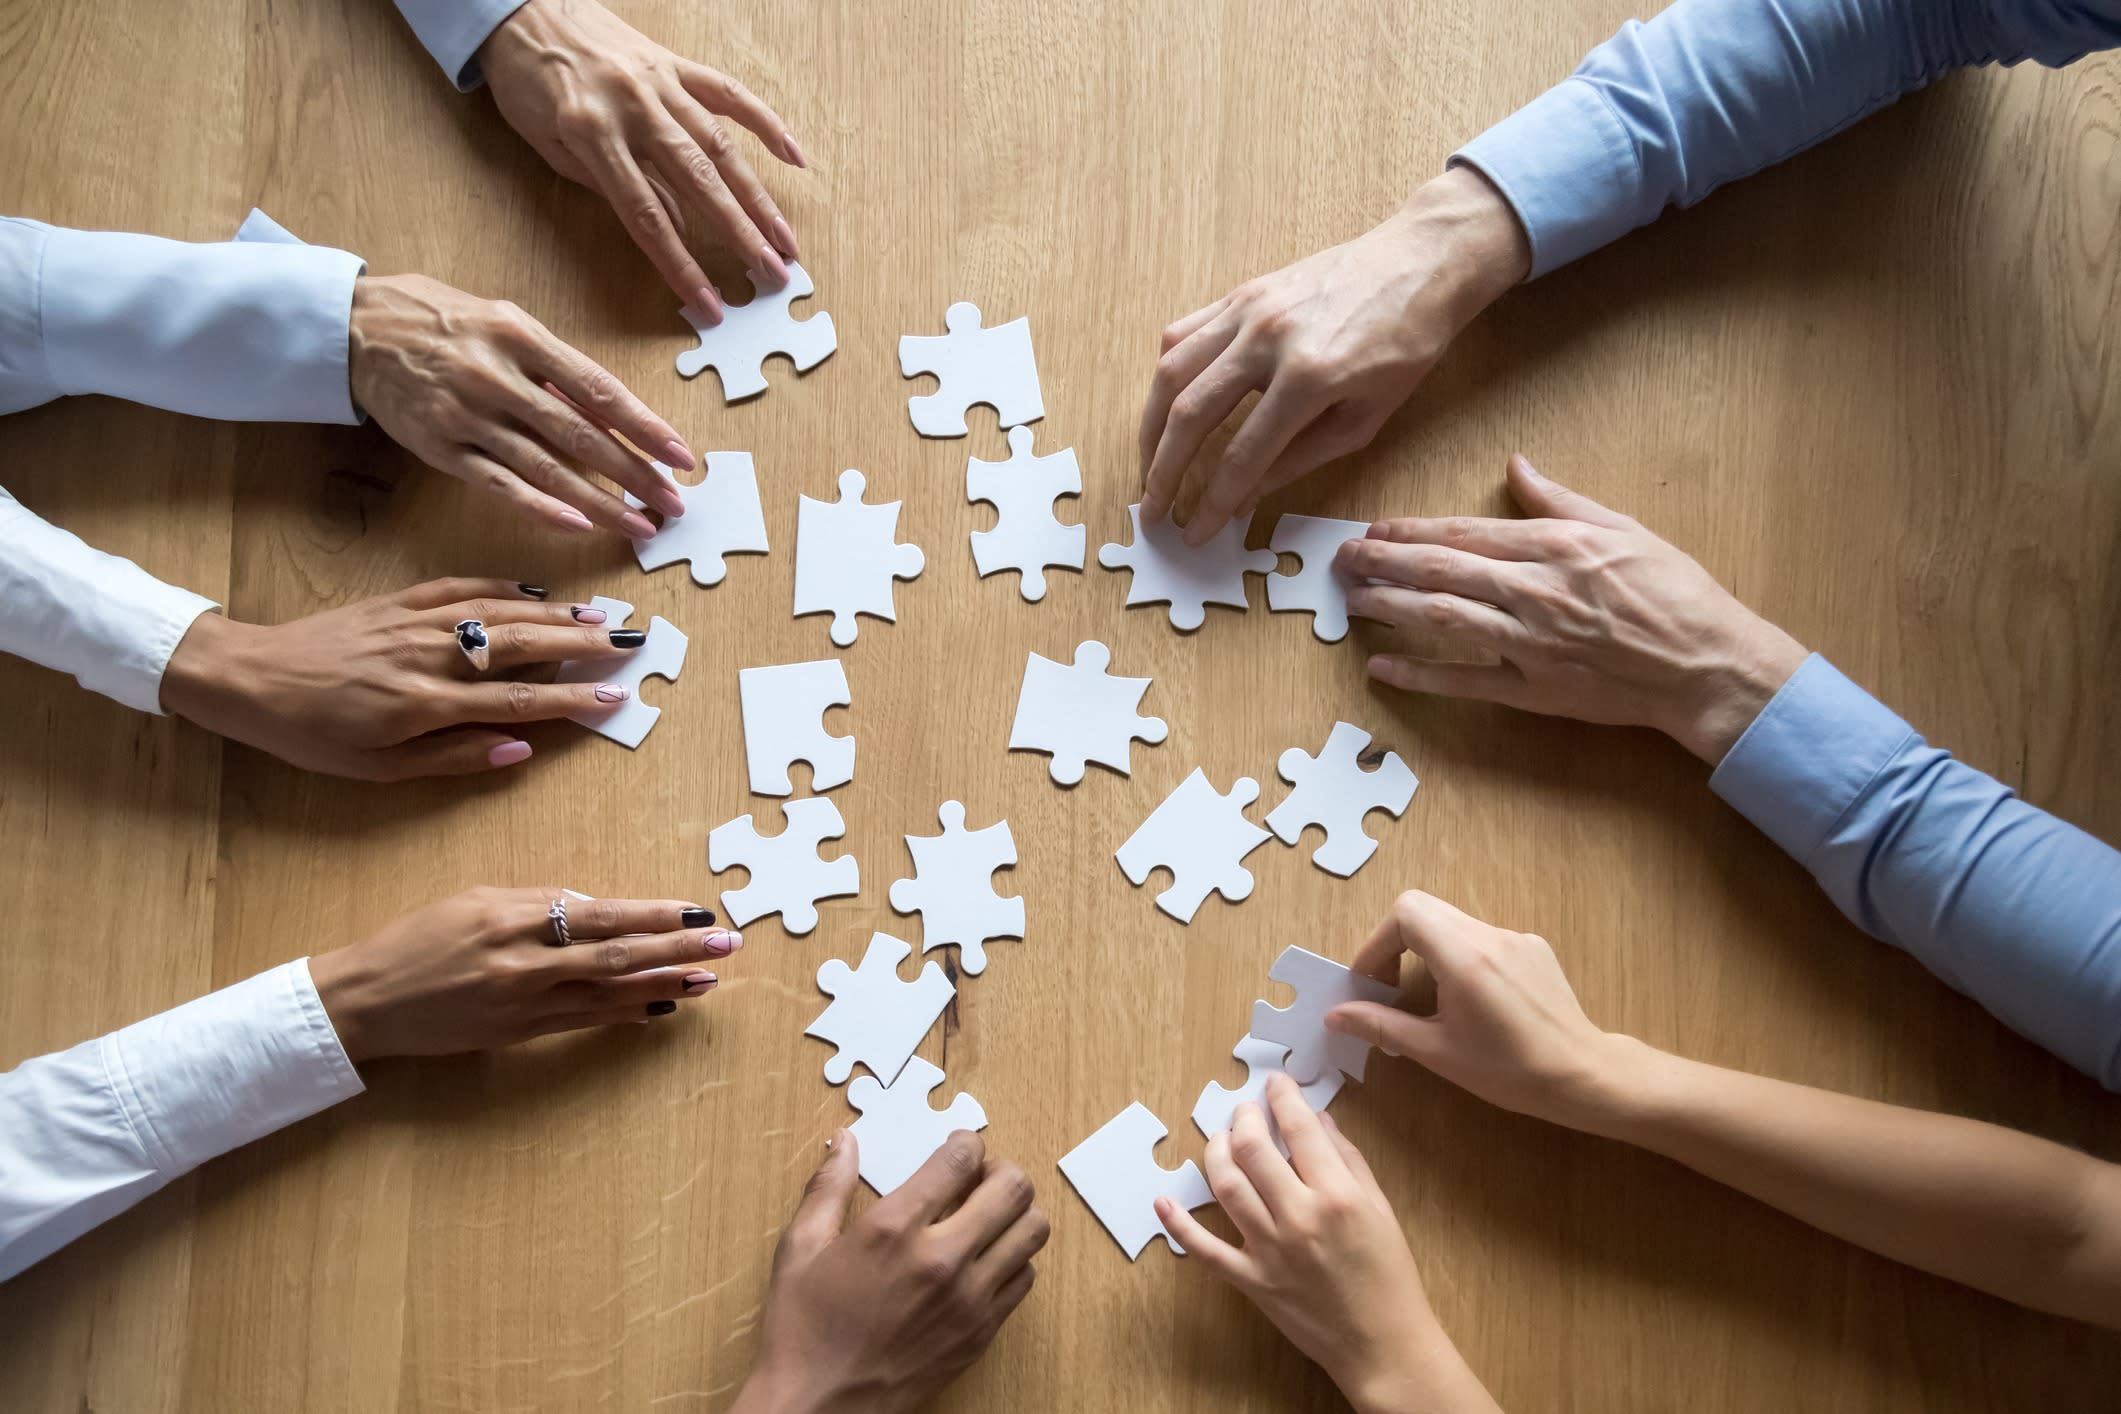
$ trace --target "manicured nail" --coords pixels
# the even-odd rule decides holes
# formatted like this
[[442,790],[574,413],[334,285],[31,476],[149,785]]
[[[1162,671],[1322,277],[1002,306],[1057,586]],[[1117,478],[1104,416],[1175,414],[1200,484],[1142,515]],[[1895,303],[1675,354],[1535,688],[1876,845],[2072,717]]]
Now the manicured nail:
[[667,462],[683,470],[694,470],[697,465],[694,455],[683,441],[672,438],[664,449],[664,457]]
[[664,517],[666,524],[685,515],[686,506],[681,493],[675,483],[659,477],[655,484],[651,498],[655,509]]
[[487,758],[490,765],[497,767],[512,765],[527,759],[532,755],[532,748],[528,742],[520,740],[511,740],[495,746],[489,750]]
[[783,153],[789,162],[800,168],[807,168],[807,162],[798,143],[791,133],[784,131],[781,136]]
[[631,696],[629,689],[621,684],[598,684],[594,695],[599,702],[610,704],[622,703]]
[[662,999],[648,1003],[645,1009],[648,1016],[653,1017],[664,1016],[675,1012],[677,1005],[674,1000]]
[[516,586],[518,591],[527,597],[539,600],[545,600],[548,596],[548,591],[544,587],[520,582]]
[[707,927],[716,921],[716,916],[713,911],[697,906],[687,906],[681,911],[680,926],[687,929]]
[[776,216],[771,223],[769,233],[776,248],[789,260],[799,259],[799,251],[794,233],[785,218]]
[[584,604],[574,604],[569,611],[576,622],[589,625],[600,624],[606,621],[607,616],[604,610]]
[[610,630],[608,636],[612,646],[625,649],[639,648],[645,644],[647,635],[644,630],[630,628]]
[[686,996],[693,997],[703,995],[718,983],[715,974],[708,972],[695,972],[685,976],[683,980],[683,989]]
[[620,525],[624,533],[631,539],[640,540],[651,538],[656,534],[656,527],[646,517],[635,511],[629,510],[620,517]]
[[583,513],[568,507],[555,514],[555,521],[561,528],[572,531],[587,531],[593,529],[593,524]]
[[692,308],[710,328],[722,322],[724,307],[722,300],[712,286],[703,286],[694,292]]
[[703,950],[709,957],[725,957],[741,949],[744,942],[741,934],[732,930],[718,930],[703,937]]
[[759,274],[769,285],[776,289],[784,287],[789,279],[787,268],[779,253],[770,246],[761,246],[754,263],[755,273]]

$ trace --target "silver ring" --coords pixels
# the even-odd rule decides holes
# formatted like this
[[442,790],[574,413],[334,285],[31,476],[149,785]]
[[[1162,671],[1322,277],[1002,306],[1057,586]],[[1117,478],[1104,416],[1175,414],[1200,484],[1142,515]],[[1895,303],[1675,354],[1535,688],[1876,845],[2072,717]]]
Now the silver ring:
[[485,672],[490,666],[489,639],[485,624],[480,619],[467,619],[456,623],[454,630],[457,646],[476,671]]
[[563,947],[570,946],[572,942],[567,916],[566,900],[561,898],[553,901],[548,910],[548,917],[552,925],[553,939],[549,946]]

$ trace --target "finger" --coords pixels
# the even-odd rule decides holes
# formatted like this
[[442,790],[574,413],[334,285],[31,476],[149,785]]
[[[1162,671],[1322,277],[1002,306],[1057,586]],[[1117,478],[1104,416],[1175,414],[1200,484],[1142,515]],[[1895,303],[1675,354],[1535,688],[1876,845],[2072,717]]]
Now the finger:
[[1276,1230],[1272,1216],[1264,1202],[1233,1156],[1231,1131],[1225,1130],[1210,1136],[1205,1148],[1203,1171],[1211,1193],[1247,1243],[1271,1238]]
[[1198,309],[1167,326],[1161,336],[1160,353],[1169,353],[1210,319],[1224,310],[1230,304],[1230,296],[1226,295],[1221,299]]
[[[670,971],[681,976],[706,970],[700,965],[725,958],[742,949],[742,935],[718,927],[696,928],[664,933],[580,940],[568,946],[553,946],[549,920],[545,923],[526,944],[542,947],[542,954],[528,958],[529,964],[543,977],[554,982],[615,982],[634,975]],[[575,906],[570,900],[569,925],[573,931]]]
[[1409,1058],[1426,1065],[1439,1048],[1443,1033],[1437,1021],[1376,1003],[1353,1002],[1341,1004],[1328,1012],[1324,1023],[1328,1030],[1355,1038],[1392,1056]]
[[437,469],[496,496],[536,520],[553,528],[569,532],[589,531],[594,524],[588,516],[563,500],[529,484],[511,468],[475,447],[458,447],[449,456],[437,459]]
[[434,776],[469,774],[518,764],[532,756],[531,744],[498,731],[470,729],[417,737],[397,745],[363,753],[370,768],[363,778],[387,782]]
[[539,1006],[549,1012],[592,1011],[630,1007],[638,1010],[655,1001],[691,1001],[705,996],[717,986],[717,974],[697,967],[674,967],[654,970],[619,979],[562,982],[547,991]]
[[1251,515],[1262,500],[1329,462],[1350,454],[1370,444],[1380,423],[1346,404],[1335,405],[1301,430],[1261,476],[1251,496],[1237,508],[1240,515]]
[[1151,380],[1138,431],[1138,449],[1143,490],[1143,520],[1152,524],[1168,515],[1183,479],[1184,463],[1169,471],[1162,450],[1169,437],[1174,405],[1229,346],[1241,328],[1240,319],[1226,308],[1220,316],[1205,323],[1160,358]]
[[1169,1197],[1159,1196],[1152,1205],[1165,1230],[1189,1256],[1197,1258],[1215,1275],[1228,1282],[1241,1285],[1250,1283],[1255,1275],[1251,1259],[1242,1249],[1227,1242],[1206,1228],[1185,1209]]
[[1349,613],[1390,625],[1418,629],[1502,654],[1523,647],[1527,634],[1522,622],[1506,611],[1490,604],[1455,594],[1405,588],[1397,585],[1358,583],[1347,589],[1346,600]]
[[1031,1181],[1015,1163],[989,1161],[974,1191],[954,1213],[936,1223],[936,1234],[952,1249],[970,1260],[994,1243],[1017,1219],[1030,1210],[1034,1196]]
[[1326,407],[1322,393],[1306,381],[1279,371],[1224,451],[1207,490],[1185,530],[1188,544],[1202,544],[1228,523],[1241,506],[1255,503],[1268,466],[1279,458],[1294,438]]
[[684,63],[679,70],[680,80],[687,92],[710,112],[734,119],[754,134],[785,163],[800,168],[807,165],[801,149],[783,121],[773,109],[735,78],[698,64]]
[[976,1291],[997,1292],[1006,1286],[1046,1244],[1050,1236],[1050,1223],[1045,1214],[1033,1205],[1021,1213],[987,1247],[973,1263],[971,1276]]
[[631,689],[618,682],[547,684],[518,681],[447,682],[435,685],[418,710],[421,732],[469,724],[497,725],[557,719],[562,717],[606,715],[631,698]]
[[[557,888],[524,890],[525,902],[518,931],[522,935],[543,942],[548,934],[549,909],[555,902],[564,902],[570,935],[576,942],[622,937],[632,939],[707,927],[715,922],[714,912],[683,901],[617,898],[587,898]],[[664,965],[667,959],[647,961],[640,966]]]
[[574,624],[564,627],[520,622],[495,624],[488,622],[489,664],[494,671],[507,671],[535,664],[580,660],[606,662],[614,666],[636,652],[646,642],[645,630],[626,628],[615,629]]
[[611,1007],[596,1010],[552,1013],[538,1018],[523,1033],[527,1038],[569,1031],[624,1024],[641,1024],[672,1015],[676,1012],[675,1002],[662,1001],[640,1006]]
[[1522,454],[1512,454],[1506,469],[1506,484],[1515,502],[1532,515],[1557,519],[1575,520],[1613,528],[1633,528],[1638,522],[1541,475]]
[[708,225],[723,245],[738,253],[757,278],[753,283],[780,290],[788,281],[784,259],[730,187],[727,170],[742,165],[742,160],[722,127],[702,113],[697,136],[666,113],[652,122],[655,166],[684,202],[705,216]]
[[533,330],[532,346],[525,351],[526,369],[546,383],[548,390],[591,419],[596,427],[614,430],[637,448],[683,470],[692,470],[699,464],[692,450],[668,423],[652,411],[613,374],[540,326]]
[[386,597],[387,601],[415,611],[424,611],[469,600],[484,599],[508,601],[511,605],[519,603],[526,609],[546,599],[546,591],[538,586],[500,579],[461,577],[446,577],[415,584]]
[[1369,527],[1369,538],[1404,544],[1435,544],[1498,560],[1543,561],[1551,557],[1553,548],[1550,523],[1477,517],[1414,517],[1383,520]]
[[775,272],[778,283],[784,284],[788,275],[783,260],[798,257],[794,235],[765,186],[714,115],[692,97],[689,90],[681,87],[665,96],[665,107],[692,143],[712,161],[727,191],[747,218],[747,229],[755,231],[765,244],[756,250],[742,243],[737,246],[753,269]]
[[656,527],[619,498],[597,486],[565,464],[551,448],[535,438],[495,422],[478,430],[480,449],[497,462],[509,468],[521,480],[580,511],[593,523],[636,540],[653,536]]
[[[422,610],[427,625],[453,636],[454,626],[465,619],[478,619],[490,628],[507,625],[554,629],[567,628],[595,628],[608,622],[605,611],[585,603],[555,603],[499,597],[487,590]],[[465,581],[473,588],[495,582]]]
[[1373,655],[1367,661],[1366,670],[1373,679],[1402,690],[1456,698],[1491,701],[1519,707],[1527,684],[1522,671],[1509,663],[1489,665],[1443,662],[1406,655]]
[[1322,1113],[1319,1117],[1325,1131],[1348,1170],[1362,1188],[1375,1198],[1383,1199],[1382,1189],[1365,1157],[1346,1135],[1330,1113]]
[[1362,974],[1398,986],[1398,958],[1401,953],[1412,953],[1436,974],[1455,971],[1466,963],[1477,946],[1475,940],[1485,925],[1440,898],[1419,890],[1407,890],[1397,897],[1390,912],[1357,952],[1349,967]]
[[678,296],[704,315],[719,312],[721,299],[685,246],[667,209],[638,167],[630,150],[608,139],[587,155],[587,162],[598,189],[624,223],[631,238]]
[[1329,1186],[1348,1177],[1347,1170],[1319,1122],[1318,1116],[1305,1101],[1296,1083],[1285,1074],[1277,1072],[1268,1078],[1266,1100],[1296,1173],[1308,1187]]
[[1260,1105],[1247,1100],[1237,1107],[1229,1136],[1230,1154],[1278,1227],[1306,1198],[1304,1186],[1273,1140]]
[[1035,1269],[1027,1264],[1018,1270],[1014,1277],[997,1293],[990,1307],[990,1321],[998,1328],[1029,1295],[1035,1282]]
[[844,1127],[828,1140],[827,1153],[809,1179],[796,1210],[781,1238],[783,1254],[807,1261],[830,1244],[842,1231],[850,1201],[859,1179],[858,1143]]
[[906,1182],[878,1202],[872,1213],[881,1222],[898,1225],[905,1230],[933,1223],[941,1214],[951,1209],[983,1179],[985,1144],[975,1132],[955,1130]]
[[609,479],[667,518],[683,516],[685,504],[675,485],[652,464],[604,428],[591,421],[572,400],[554,396],[540,380],[519,394],[515,407],[516,416],[546,445],[555,449],[578,469],[592,471]]
[[[1176,501],[1186,473],[1207,437],[1233,413],[1245,396],[1258,386],[1259,378],[1246,353],[1235,342],[1173,398],[1150,464],[1148,486],[1152,492],[1159,492],[1166,504]],[[1202,341],[1217,333],[1220,325],[1212,325],[1194,337]]]
[[1367,537],[1342,543],[1335,555],[1335,568],[1354,586],[1376,579],[1409,588],[1452,594],[1509,609],[1523,601],[1527,577],[1538,572],[1514,561],[1501,561],[1443,546],[1428,544],[1402,544]]

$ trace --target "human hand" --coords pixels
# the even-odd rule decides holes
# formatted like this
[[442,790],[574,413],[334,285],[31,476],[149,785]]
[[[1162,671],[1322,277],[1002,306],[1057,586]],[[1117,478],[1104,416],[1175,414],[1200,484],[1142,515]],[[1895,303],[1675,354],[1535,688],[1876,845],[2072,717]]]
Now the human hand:
[[1234,517],[1250,514],[1262,498],[1325,463],[1366,446],[1390,414],[1406,401],[1460,331],[1530,269],[1530,247],[1513,211],[1484,177],[1461,166],[1425,183],[1395,215],[1363,235],[1252,281],[1168,327],[1141,420],[1139,439],[1143,524],[1156,523],[1171,511],[1202,441],[1255,389],[1264,392],[1213,468],[1184,533],[1188,545],[1203,545]]
[[[674,1012],[679,1001],[707,995],[718,979],[698,963],[727,956],[743,946],[740,933],[707,927],[715,916],[704,908],[673,901],[590,899],[549,888],[476,888],[405,915],[359,943],[310,958],[309,973],[348,1058],[356,1062],[387,1056],[438,1055],[490,1048],[560,1031],[645,1020]],[[550,908],[564,897],[572,946],[555,946]]]
[[784,260],[799,256],[794,233],[716,115],[732,119],[755,134],[781,162],[805,167],[802,151],[777,114],[736,79],[681,57],[648,40],[593,0],[528,0],[492,32],[477,54],[502,116],[562,175],[601,194],[678,297],[710,324],[721,319],[722,299],[685,245],[686,212],[696,215],[711,236],[742,258],[764,288],[780,289],[788,280]]
[[505,732],[466,724],[522,722],[610,710],[631,695],[623,684],[546,684],[477,674],[456,641],[455,624],[470,618],[486,623],[491,673],[500,675],[567,660],[612,661],[626,658],[646,640],[643,630],[603,628],[604,613],[585,605],[545,604],[543,589],[501,581],[444,579],[271,627],[247,624],[209,613],[196,618],[168,662],[161,685],[164,708],[216,733],[259,748],[304,769],[375,781],[471,772],[516,764],[532,754],[529,744]]
[[1424,892],[1410,891],[1396,899],[1393,910],[1361,948],[1352,965],[1355,970],[1397,986],[1402,952],[1421,957],[1436,988],[1436,1010],[1426,1017],[1376,1003],[1349,1002],[1336,1007],[1324,1018],[1327,1029],[1358,1037],[1392,1055],[1410,1058],[1487,1102],[1512,1111],[1560,1123],[1576,1124],[1585,1103],[1596,1096],[1622,1040],[1598,1029],[1583,1012],[1550,946],[1540,937],[1493,927]]
[[1613,725],[1643,725],[1661,729],[1711,766],[1717,763],[1807,656],[1800,643],[1741,604],[1694,560],[1627,517],[1540,476],[1522,456],[1513,456],[1507,472],[1508,490],[1533,520],[1463,518],[1391,520],[1372,527],[1368,538],[1342,545],[1335,567],[1350,580],[1349,611],[1364,617],[1426,629],[1497,655],[1500,663],[1478,664],[1379,654],[1368,660],[1371,677],[1407,690],[1492,700],[1530,711]]
[[912,1177],[849,1226],[846,1212],[858,1180],[857,1141],[844,1128],[837,1133],[780,1240],[764,1305],[758,1356],[731,1414],[825,1414],[825,1410],[885,1414],[921,1406],[976,1360],[1034,1284],[1030,1259],[1048,1240],[1048,1221],[1034,1205],[1031,1182],[1017,1165],[988,1158],[977,1133],[955,1131]]
[[613,428],[654,457],[688,470],[697,462],[683,440],[611,375],[508,301],[486,301],[420,275],[363,276],[355,281],[350,328],[350,377],[353,399],[394,439],[434,468],[485,489],[559,530],[581,531],[599,525],[639,540],[655,533],[654,524],[589,478],[600,473],[668,518],[684,514],[684,502],[668,478],[611,434]]
[[1323,1368],[1357,1410],[1491,1410],[1495,1408],[1436,1320],[1399,1223],[1365,1159],[1331,1119],[1313,1112],[1290,1077],[1277,1073],[1267,1083],[1267,1101],[1290,1155],[1285,1159],[1277,1148],[1258,1104],[1239,1105],[1231,1129],[1208,1140],[1205,1170],[1211,1190],[1242,1238],[1242,1247],[1222,1241],[1167,1196],[1156,1199],[1155,1208],[1168,1233],[1215,1275],[1239,1289],[1295,1345]]

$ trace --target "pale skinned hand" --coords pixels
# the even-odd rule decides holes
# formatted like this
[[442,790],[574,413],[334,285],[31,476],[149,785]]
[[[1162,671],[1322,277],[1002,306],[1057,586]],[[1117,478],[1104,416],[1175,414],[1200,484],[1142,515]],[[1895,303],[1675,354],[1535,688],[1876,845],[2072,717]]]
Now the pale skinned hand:
[[1295,1345],[1325,1370],[1357,1410],[1493,1411],[1495,1407],[1435,1319],[1399,1221],[1365,1159],[1330,1118],[1313,1113],[1290,1078],[1278,1072],[1268,1080],[1267,1103],[1290,1154],[1281,1156],[1258,1104],[1239,1105],[1231,1129],[1208,1140],[1205,1171],[1211,1190],[1242,1239],[1241,1247],[1221,1240],[1169,1198],[1158,1197],[1154,1206],[1168,1233],[1211,1273],[1239,1289]]
[[1187,544],[1202,545],[1235,516],[1249,515],[1263,497],[1327,462],[1368,445],[1386,419],[1408,399],[1462,328],[1530,270],[1530,248],[1513,211],[1483,176],[1458,167],[1427,183],[1395,215],[1365,234],[1248,283],[1167,327],[1139,427],[1139,450],[1145,524],[1170,514],[1202,443],[1254,390],[1263,393],[1207,476],[1195,511],[1184,526]]
[[[561,660],[623,661],[645,640],[642,631],[605,627],[603,613],[586,605],[544,604],[542,590],[505,581],[443,579],[275,626],[251,625],[210,613],[197,617],[169,661],[161,686],[164,709],[226,737],[257,747],[304,769],[373,781],[471,772],[516,764],[531,754],[530,745],[498,726],[610,710],[631,695],[621,683],[549,684],[511,678],[508,674],[545,671]],[[488,674],[477,675],[457,644],[454,625],[472,617],[484,621],[490,641]]]
[[719,117],[748,128],[780,162],[805,167],[802,151],[780,118],[738,80],[655,45],[593,0],[529,0],[498,26],[478,50],[478,59],[503,118],[561,175],[601,194],[676,295],[710,323],[719,322],[724,302],[685,244],[691,226],[740,257],[767,290],[787,283],[785,260],[799,257],[794,234]]
[[[739,933],[711,927],[712,912],[677,901],[590,899],[552,888],[475,888],[403,916],[362,942],[310,958],[310,975],[347,1056],[355,1062],[390,1056],[439,1055],[496,1047],[560,1031],[647,1020],[675,1012],[678,1002],[707,995],[718,978],[699,963],[727,957],[743,945]],[[565,896],[572,946],[554,946],[549,908]]]
[[604,477],[668,518],[683,515],[685,505],[670,480],[606,429],[614,429],[655,458],[687,470],[697,463],[682,439],[611,374],[560,340],[510,302],[484,300],[420,275],[362,276],[355,281],[350,328],[350,378],[353,400],[395,440],[433,467],[491,493],[552,528],[583,532],[597,526],[639,539],[654,534],[655,526],[594,478]]
[[1436,1009],[1427,1018],[1377,1003],[1347,1003],[1333,1009],[1324,1020],[1328,1029],[1359,1037],[1391,1055],[1408,1057],[1494,1106],[1564,1124],[1594,1092],[1616,1040],[1587,1019],[1547,941],[1537,936],[1493,927],[1424,892],[1403,893],[1351,964],[1355,970],[1397,986],[1402,953],[1420,957],[1435,985]]
[[844,1129],[835,1134],[776,1250],[753,1370],[731,1414],[894,1414],[922,1406],[979,1357],[1034,1284],[1030,1260],[1048,1240],[1049,1222],[1033,1204],[1032,1184],[1016,1164],[989,1158],[977,1133],[955,1131],[908,1181],[849,1224],[847,1210],[859,1180],[856,1139]]
[[1501,659],[1485,664],[1380,654],[1369,659],[1370,676],[1401,689],[1491,700],[1530,711],[1613,725],[1641,725],[1661,730],[1713,766],[1807,657],[1797,641],[1744,606],[1691,558],[1627,517],[1543,477],[1517,455],[1506,472],[1509,492],[1533,519],[1395,519],[1372,526],[1366,539],[1343,544],[1335,568],[1354,583],[1348,598],[1350,613],[1427,631]]

